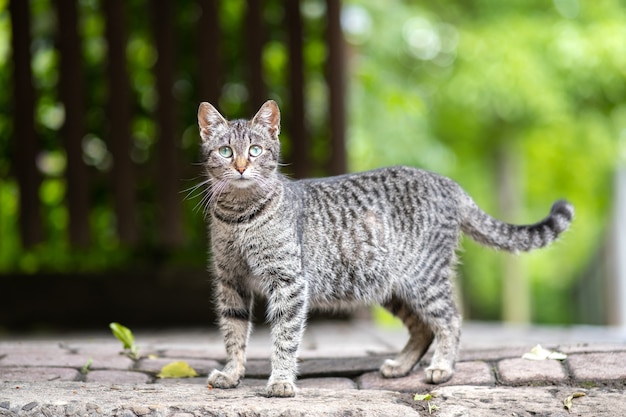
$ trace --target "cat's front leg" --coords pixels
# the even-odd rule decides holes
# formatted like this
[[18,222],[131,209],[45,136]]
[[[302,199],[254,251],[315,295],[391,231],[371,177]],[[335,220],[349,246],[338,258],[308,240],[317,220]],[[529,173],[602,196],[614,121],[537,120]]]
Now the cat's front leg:
[[284,278],[279,279],[280,285],[275,286],[270,295],[269,304],[269,318],[271,325],[272,349],[271,360],[272,370],[267,387],[267,395],[271,397],[295,397],[296,388],[295,383],[297,372],[297,354],[304,331],[307,314],[308,298],[306,282],[300,278]]
[[217,310],[220,327],[224,340],[227,356],[227,362],[222,370],[213,370],[209,375],[207,382],[212,388],[233,388],[237,386],[245,373],[246,351],[249,336],[251,329],[251,314],[253,298],[250,293],[228,282],[218,280],[216,287]]

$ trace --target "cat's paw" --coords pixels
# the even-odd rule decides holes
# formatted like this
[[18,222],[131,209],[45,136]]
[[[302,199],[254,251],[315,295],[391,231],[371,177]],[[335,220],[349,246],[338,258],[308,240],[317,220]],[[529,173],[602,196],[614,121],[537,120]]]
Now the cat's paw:
[[405,376],[409,374],[412,368],[392,359],[387,359],[380,368],[380,372],[383,377],[388,378],[396,378]]
[[432,366],[425,369],[426,378],[426,382],[432,384],[438,384],[443,383],[449,380],[454,374],[454,370],[450,367],[432,367]]
[[268,397],[294,397],[296,392],[296,388],[294,383],[289,381],[277,381],[268,383],[266,391]]
[[207,380],[208,386],[215,388],[220,388],[224,389],[233,388],[237,387],[239,383],[239,379],[231,376],[223,372],[217,370],[213,370],[209,376]]

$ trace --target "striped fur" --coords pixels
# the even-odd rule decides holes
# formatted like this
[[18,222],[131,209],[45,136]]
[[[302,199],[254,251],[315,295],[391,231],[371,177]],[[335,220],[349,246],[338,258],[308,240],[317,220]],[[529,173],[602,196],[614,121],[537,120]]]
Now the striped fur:
[[[272,371],[267,388],[268,396],[294,396],[297,370],[297,352],[304,331],[308,307],[333,308],[378,303],[402,320],[411,335],[399,356],[382,364],[381,372],[384,377],[399,377],[409,373],[435,339],[436,345],[432,361],[425,371],[427,382],[442,383],[453,375],[462,319],[453,302],[451,283],[460,233],[464,232],[484,245],[513,252],[535,249],[551,243],[570,226],[573,216],[573,207],[564,201],[555,202],[549,216],[535,225],[521,226],[500,222],[484,213],[458,184],[447,178],[415,168],[396,167],[321,179],[290,181],[278,173],[280,117],[277,104],[268,100],[251,121],[227,121],[208,103],[201,104],[198,115],[207,179],[203,205],[208,218],[216,285],[216,302],[228,358],[225,369],[211,372],[208,382],[214,387],[229,388],[237,385],[245,373],[245,351],[251,327],[250,320],[253,295],[257,291],[268,297],[268,316],[272,329]],[[261,146],[262,152],[257,155],[253,145]]]

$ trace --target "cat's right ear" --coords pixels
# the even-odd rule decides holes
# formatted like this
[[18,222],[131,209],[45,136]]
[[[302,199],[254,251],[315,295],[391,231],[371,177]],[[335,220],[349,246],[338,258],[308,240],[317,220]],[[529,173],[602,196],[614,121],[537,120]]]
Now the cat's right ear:
[[269,133],[270,133],[271,137],[277,140],[280,133],[280,112],[277,104],[274,100],[269,100],[264,103],[260,109],[250,122],[254,126],[260,126]]
[[212,137],[216,130],[227,127],[228,123],[226,119],[210,104],[207,102],[202,102],[199,107],[198,112],[198,122],[200,134],[203,141],[207,141]]

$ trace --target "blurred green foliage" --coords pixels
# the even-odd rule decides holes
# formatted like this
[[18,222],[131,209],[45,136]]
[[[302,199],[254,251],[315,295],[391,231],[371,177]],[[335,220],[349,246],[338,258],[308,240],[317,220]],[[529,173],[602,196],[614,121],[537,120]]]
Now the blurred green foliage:
[[[501,218],[498,202],[498,159],[503,151],[516,155],[520,166],[516,174],[522,208],[519,218],[503,218],[512,222],[535,222],[547,214],[552,201],[567,197],[577,209],[574,228],[553,248],[522,256],[521,261],[532,286],[534,320],[542,322],[568,322],[575,319],[571,289],[603,242],[610,206],[613,174],[626,140],[626,12],[622,1],[579,2],[574,0],[500,2],[496,0],[437,2],[423,5],[411,1],[347,1],[347,9],[354,24],[354,35],[346,34],[351,44],[351,66],[349,142],[351,169],[362,170],[389,164],[415,165],[447,175],[461,183],[485,210]],[[501,261],[506,254],[495,255],[468,240],[463,243],[460,284],[465,294],[466,308],[474,318],[497,318],[501,309]]]
[[[513,169],[522,205],[517,217],[504,219],[513,222],[534,222],[547,214],[552,201],[563,196],[574,203],[578,215],[572,231],[554,248],[521,257],[533,289],[535,321],[566,323],[575,319],[570,292],[602,242],[607,225],[614,169],[624,153],[626,136],[626,11],[621,0],[582,2],[578,0],[448,0],[427,3],[404,0],[345,0],[342,21],[347,41],[348,81],[348,151],[350,170],[359,171],[382,166],[404,164],[425,168],[452,177],[467,189],[487,212],[502,218],[498,201],[499,161],[503,152],[518,156],[519,164]],[[57,94],[59,54],[55,47],[56,21],[50,0],[30,0],[32,15],[32,65],[37,98],[35,126],[43,147],[37,163],[43,177],[40,189],[46,241],[29,251],[21,248],[17,229],[18,191],[11,165],[13,121],[10,88],[0,98],[0,272],[96,271],[154,262],[157,218],[151,172],[157,126],[153,119],[157,100],[153,68],[157,58],[150,18],[134,18],[147,15],[147,0],[129,0],[127,64],[133,93],[132,156],[140,174],[137,192],[140,206],[143,247],[134,250],[120,246],[115,233],[115,218],[106,176],[113,163],[106,143],[107,127],[106,44],[101,0],[79,0],[79,15],[86,79],[87,136],[84,141],[84,161],[90,166],[94,186],[91,219],[93,245],[86,249],[70,249],[67,239],[68,214],[65,204],[65,156],[58,139],[66,114]],[[195,96],[202,72],[194,55],[199,10],[193,0],[176,1],[177,63],[174,97],[178,110],[181,147],[186,163],[181,191],[197,182],[198,139],[195,117],[199,97]],[[307,122],[312,136],[312,156],[319,167],[328,159],[327,88],[325,82],[324,1],[304,0],[302,6],[305,28]],[[245,0],[220,1],[224,82],[218,108],[230,118],[248,117],[244,36]],[[501,261],[503,256],[464,240],[459,283],[471,318],[498,319],[501,309]],[[282,1],[266,0],[264,16],[267,30],[263,59],[268,94],[284,108],[288,93],[288,59]],[[205,234],[201,214],[193,211],[196,199],[183,202],[186,243],[168,262],[202,267],[205,257]],[[0,85],[11,86],[11,23],[6,0],[0,0]],[[290,150],[291,134],[285,128],[282,137],[285,152]]]

